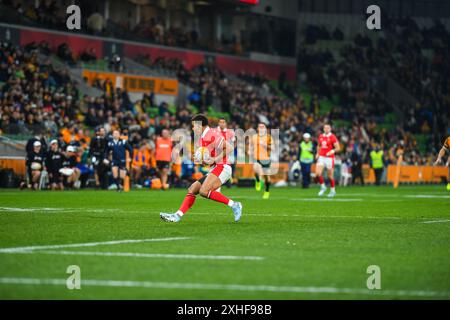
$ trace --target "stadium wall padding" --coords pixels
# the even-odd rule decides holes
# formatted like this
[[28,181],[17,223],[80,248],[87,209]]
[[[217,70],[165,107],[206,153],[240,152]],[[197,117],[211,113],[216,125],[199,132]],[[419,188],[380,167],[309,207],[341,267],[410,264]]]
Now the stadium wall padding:
[[[448,168],[444,166],[401,166],[400,183],[407,184],[432,183],[436,184],[441,183],[447,179],[448,172]],[[12,168],[16,174],[23,177],[25,174],[25,159],[14,157],[10,158],[6,157],[2,157],[0,160],[0,168]],[[253,165],[251,164],[237,164],[235,170],[234,177],[239,178],[254,178]],[[289,165],[288,163],[279,163],[279,172],[272,177],[274,182],[286,179],[288,175]],[[373,171],[366,163],[363,167],[363,173],[366,184],[375,184],[375,176]],[[396,169],[396,165],[389,165],[387,168],[387,181],[390,185],[393,182]],[[312,172],[315,172],[315,164],[312,167]]]
[[20,44],[23,46],[33,42],[40,43],[38,42],[44,41],[48,42],[52,50],[56,50],[59,45],[63,43],[67,43],[75,55],[79,55],[81,53],[86,49],[93,48],[98,58],[103,57],[103,41],[81,37],[82,36],[68,35],[58,34],[54,34],[46,32],[26,30],[21,30],[20,35]]

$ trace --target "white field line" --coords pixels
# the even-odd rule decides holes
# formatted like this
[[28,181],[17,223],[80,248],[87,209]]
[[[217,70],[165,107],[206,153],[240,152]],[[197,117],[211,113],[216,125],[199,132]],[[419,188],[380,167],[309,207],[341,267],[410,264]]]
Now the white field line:
[[167,238],[162,238],[140,239],[117,240],[115,241],[93,242],[87,243],[67,244],[55,245],[33,246],[22,247],[8,248],[1,248],[0,253],[12,253],[25,251],[29,251],[51,249],[69,248],[78,247],[90,247],[102,245],[110,245],[123,244],[136,243],[149,242],[170,241],[185,240],[190,239],[187,237],[171,237]]
[[[339,192],[338,188],[336,197],[359,197],[363,196],[364,197],[387,198],[450,198],[450,195],[446,195],[441,193],[417,194],[408,195],[402,194],[391,194],[373,192],[371,193],[351,193]],[[236,196],[233,198],[252,199],[262,199],[258,196]],[[274,199],[279,199],[275,194]],[[302,194],[300,190],[299,195]],[[363,200],[369,200],[368,198]]]
[[37,253],[39,254],[62,255],[70,255],[93,256],[122,257],[152,258],[182,259],[188,259],[211,260],[263,260],[265,257],[253,256],[240,256],[218,255],[208,255],[186,254],[173,254],[151,253],[144,253],[122,252],[101,252],[79,251],[62,251],[28,251],[10,252],[8,253],[29,254],[33,254]]
[[[403,217],[399,217],[385,216],[387,217],[379,216],[361,216],[357,215],[353,216],[345,215],[308,215],[294,214],[262,213],[247,213],[243,212],[243,216],[250,216],[273,217],[291,217],[314,218],[349,218],[372,219],[379,219],[383,220],[384,219],[395,220],[406,219]],[[217,213],[197,212],[193,212],[188,215],[230,215],[226,213]]]
[[120,209],[106,208],[108,209],[98,208],[53,208],[41,207],[43,208],[35,207],[30,208],[12,207],[0,207],[0,212],[2,211],[18,213],[25,212],[25,213],[32,212],[43,212],[41,211],[48,213],[60,212],[65,213],[76,212],[80,212],[87,211],[96,213],[109,212],[117,212],[121,211]]
[[417,195],[406,195],[403,197],[410,198],[427,199],[450,199],[450,195],[436,195],[428,194],[430,195],[423,194],[419,194]]
[[283,198],[283,200],[298,201],[306,201],[329,202],[361,202],[364,200],[360,198],[345,199],[333,198]]
[[[102,287],[116,287],[123,288],[127,287],[140,288],[175,289],[187,289],[233,291],[262,292],[291,293],[307,293],[316,294],[320,293],[337,294],[341,294],[372,295],[408,297],[450,297],[450,292],[440,291],[410,290],[376,290],[347,288],[325,287],[310,287],[288,286],[262,285],[223,284],[205,283],[188,283],[166,282],[135,281],[99,280],[87,279],[81,279],[81,287],[87,286]],[[50,279],[28,278],[9,278],[5,277],[0,279],[0,284],[38,285],[53,285],[66,287],[67,279]]]
[[433,220],[421,222],[426,224],[437,223],[441,223],[450,222],[450,219],[446,219],[448,220]]
[[1,212],[2,211],[15,212],[25,212],[44,211],[65,211],[68,209],[66,208],[29,208],[11,207],[0,207]]

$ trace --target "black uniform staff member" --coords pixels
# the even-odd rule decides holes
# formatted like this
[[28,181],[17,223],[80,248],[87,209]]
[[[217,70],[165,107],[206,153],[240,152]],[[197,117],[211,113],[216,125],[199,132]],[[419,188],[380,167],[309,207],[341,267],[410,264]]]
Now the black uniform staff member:
[[[28,188],[38,189],[42,171],[43,169],[45,158],[42,150],[42,146],[41,142],[36,140],[33,144],[33,147],[31,151],[27,156],[26,164],[28,177],[28,182],[27,184]],[[23,185],[20,186],[23,187]]]
[[37,141],[41,143],[41,148],[40,150],[44,157],[47,151],[47,145],[45,140],[43,136],[39,135],[36,135],[36,136],[28,140],[26,146],[26,151],[27,155],[28,155],[32,154],[34,147],[34,143]]
[[47,154],[46,159],[46,165],[52,190],[58,189],[63,190],[64,188],[63,181],[63,177],[59,170],[63,168],[63,162],[65,157],[63,153],[60,152],[59,146],[57,140],[52,140],[50,144],[50,150]]
[[106,137],[105,139],[106,133],[105,128],[101,127],[96,130],[96,137],[91,140],[89,151],[89,157],[94,168],[96,186],[106,190],[107,187],[107,173],[108,167],[103,163],[107,142]]
[[66,153],[62,164],[63,168],[61,171],[66,178],[66,184],[69,188],[73,188],[79,189],[80,185],[79,178],[81,174],[80,170],[76,167],[78,163],[76,151],[76,147],[71,145],[66,147]]
[[125,140],[120,138],[120,130],[114,130],[113,133],[112,140],[109,141],[106,147],[104,159],[104,163],[108,166],[110,155],[111,159],[112,174],[114,183],[117,187],[118,192],[123,190],[123,180],[127,174],[126,163],[126,151],[128,151],[130,156],[130,161],[133,154],[133,150],[130,144]]

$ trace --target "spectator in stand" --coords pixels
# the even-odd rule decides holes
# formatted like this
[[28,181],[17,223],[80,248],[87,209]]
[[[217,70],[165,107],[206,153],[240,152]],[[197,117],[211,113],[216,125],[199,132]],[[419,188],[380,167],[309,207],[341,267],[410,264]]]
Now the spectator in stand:
[[88,29],[95,35],[102,35],[103,32],[106,26],[106,23],[104,17],[98,12],[94,12],[88,17],[87,21]]

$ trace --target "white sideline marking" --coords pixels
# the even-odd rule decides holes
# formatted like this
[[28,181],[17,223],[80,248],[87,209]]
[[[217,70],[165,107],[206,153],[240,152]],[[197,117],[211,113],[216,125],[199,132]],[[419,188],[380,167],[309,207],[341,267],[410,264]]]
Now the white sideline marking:
[[441,223],[450,222],[450,219],[446,219],[448,220],[434,220],[421,222],[424,223],[428,224],[435,223]]
[[31,251],[21,251],[19,252],[12,252],[22,254],[36,253],[40,254],[63,255],[74,255],[97,256],[122,257],[154,258],[192,259],[211,260],[263,260],[265,257],[253,256],[238,256],[216,255],[208,255],[186,254],[173,254],[151,253],[144,253],[122,252],[101,252],[79,251],[41,251],[37,252]]
[[119,209],[113,209],[109,208],[107,209],[79,208],[45,208],[47,207],[41,208],[37,207],[31,208],[9,207],[0,207],[0,211],[13,212],[40,212],[42,211],[51,213],[56,212],[70,213],[71,212],[82,212],[84,211],[97,213],[108,212],[117,212],[121,210]]
[[129,243],[155,242],[160,241],[170,241],[185,240],[190,239],[187,237],[171,237],[167,238],[162,238],[140,239],[118,240],[114,241],[94,242],[88,243],[66,244],[58,245],[31,246],[26,247],[4,248],[0,248],[0,253],[5,253],[29,251],[37,250],[52,249],[66,248],[79,247],[89,247],[103,245],[111,245]]
[[309,201],[328,202],[360,202],[364,200],[362,199],[355,199],[357,198],[352,199],[348,199],[330,198],[285,198],[283,199],[294,201]]
[[[380,216],[363,216],[357,215],[353,216],[343,215],[310,215],[294,214],[262,213],[243,213],[243,215],[247,216],[251,216],[274,217],[291,217],[314,218],[350,218],[373,219],[390,219],[394,220],[409,219],[404,217]],[[226,213],[219,213],[197,212],[193,212],[189,215],[229,215]],[[410,219],[415,219],[414,217]]]
[[27,208],[9,207],[0,207],[0,210],[4,211],[15,212],[25,212],[44,211],[64,211],[68,209],[64,208]]
[[[446,292],[417,290],[375,290],[347,288],[325,287],[309,287],[287,286],[263,285],[220,284],[208,283],[188,283],[166,282],[136,281],[101,280],[85,279],[81,279],[81,286],[112,287],[127,287],[148,288],[171,289],[188,289],[211,290],[249,291],[275,292],[294,293],[319,293],[342,294],[402,296],[435,297],[450,297],[450,292]],[[50,279],[28,278],[11,278],[5,277],[0,279],[0,284],[42,285],[49,285],[66,286],[67,279]]]
[[439,198],[446,199],[450,199],[450,196],[448,195],[428,195],[420,194],[418,195],[406,195],[403,197],[410,198],[421,198],[425,199],[430,198],[436,198],[441,199]]

